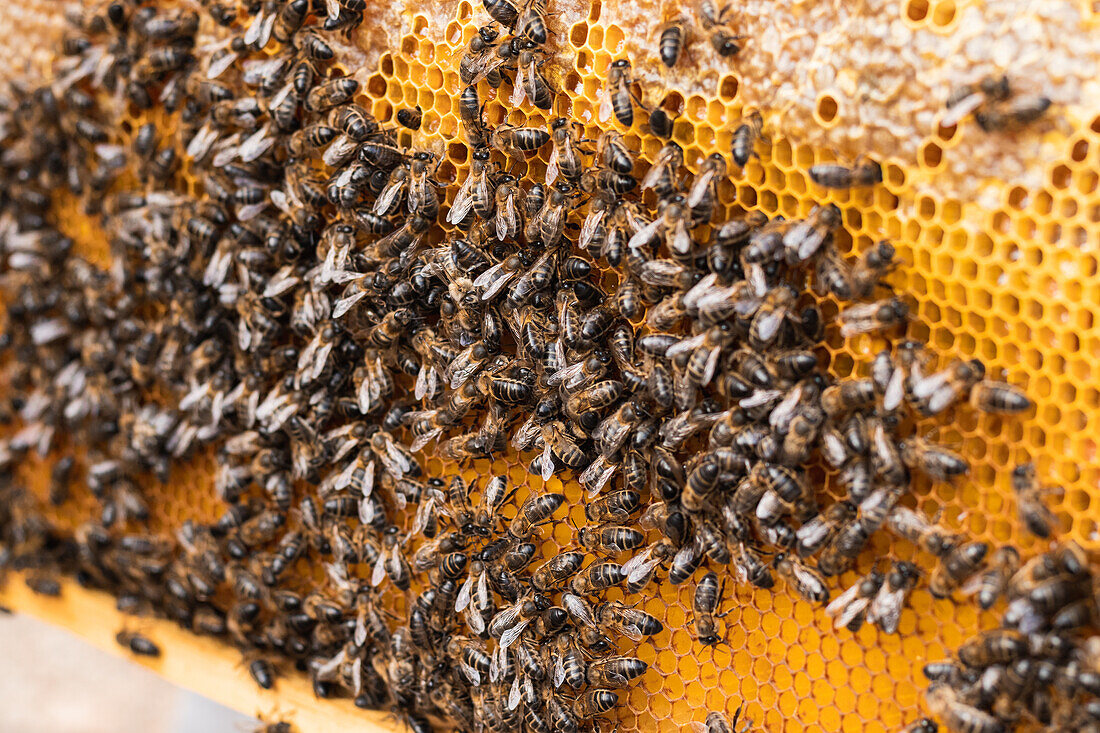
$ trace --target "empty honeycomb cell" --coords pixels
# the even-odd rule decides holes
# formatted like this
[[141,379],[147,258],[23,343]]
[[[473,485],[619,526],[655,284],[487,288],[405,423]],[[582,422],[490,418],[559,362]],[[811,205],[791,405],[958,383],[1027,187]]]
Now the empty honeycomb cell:
[[935,5],[932,11],[931,18],[931,23],[941,29],[945,29],[954,22],[956,15],[956,5],[954,0],[939,0]]
[[818,97],[816,103],[813,116],[814,121],[823,128],[831,128],[838,122],[838,104],[835,97],[831,94],[825,93]]

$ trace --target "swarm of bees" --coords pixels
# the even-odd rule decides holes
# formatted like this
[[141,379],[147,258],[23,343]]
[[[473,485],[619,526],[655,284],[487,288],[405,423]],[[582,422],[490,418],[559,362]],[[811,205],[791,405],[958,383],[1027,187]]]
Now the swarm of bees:
[[[162,613],[197,632],[222,636],[241,649],[256,684],[269,689],[290,666],[309,673],[317,696],[350,695],[359,706],[392,709],[415,731],[431,731],[440,719],[463,730],[594,731],[648,666],[621,647],[663,632],[661,620],[608,594],[614,588],[636,594],[695,581],[692,627],[702,645],[722,644],[726,581],[766,589],[781,583],[852,631],[867,622],[893,634],[909,593],[926,574],[932,594],[949,598],[972,578],[1012,577],[1010,556],[938,525],[906,504],[914,476],[947,483],[967,474],[965,458],[915,432],[914,420],[960,409],[1019,415],[1032,405],[1018,388],[989,378],[979,360],[942,362],[926,344],[907,338],[911,308],[882,282],[900,264],[888,240],[849,260],[838,249],[844,212],[830,203],[795,221],[751,212],[725,219],[718,192],[729,165],[720,153],[692,162],[670,135],[648,169],[613,129],[588,141],[579,122],[556,116],[547,129],[487,123],[481,95],[489,88],[511,107],[553,110],[557,94],[543,71],[552,27],[542,1],[484,0],[489,19],[461,55],[458,109],[471,156],[449,208],[438,152],[399,144],[399,134],[358,104],[359,84],[335,70],[332,41],[363,21],[362,0],[185,3],[169,11],[139,0],[114,0],[77,16],[54,82],[38,88],[13,86],[2,110],[0,248],[7,321],[2,340],[10,437],[0,442],[2,558],[50,593],[53,571],[73,572],[81,583],[111,590],[126,610]],[[424,454],[463,464],[509,451],[524,455],[534,477],[575,476],[583,487],[585,524],[556,556],[542,557],[542,527],[563,521],[564,493],[520,492],[507,476],[428,476]],[[206,447],[218,451],[214,489],[226,508],[214,522],[185,521],[171,536],[151,532],[145,487]],[[70,537],[55,528],[9,470],[27,455],[79,444],[87,459],[57,462],[48,500],[60,505],[86,486],[100,510]],[[63,192],[101,219],[112,260],[102,268],[78,256],[50,213]],[[913,543],[935,560],[928,571],[907,560],[877,567],[834,599],[829,579],[850,569],[880,529]],[[870,334],[887,338],[867,377],[835,378],[821,355],[826,329],[848,337]],[[632,127],[638,98],[626,58],[609,67],[601,117]],[[872,185],[883,179],[878,163],[858,160],[854,167],[821,166],[810,175],[829,188]],[[1032,470],[1013,478],[1031,531],[1051,528]],[[764,139],[760,113],[745,113],[729,156],[743,167]],[[175,126],[141,125],[122,143],[115,124],[121,106],[164,112]],[[704,17],[719,54],[738,52],[722,11],[708,3]],[[826,507],[809,474],[824,461],[845,496]],[[304,563],[323,572],[324,582],[306,592],[290,581]],[[959,701],[936,691],[934,708],[951,726]],[[687,31],[662,35],[662,54],[674,62]],[[404,129],[419,129],[423,111],[407,108],[395,116]],[[545,177],[521,165],[549,145]],[[834,324],[815,303],[826,296],[844,303]],[[735,730],[739,719],[713,713],[707,730]],[[124,631],[118,640],[140,654],[140,636]],[[185,190],[177,174],[184,164],[198,187]]]
[[924,674],[933,682],[926,695],[930,709],[952,730],[974,733],[996,733],[1015,729],[1021,723],[1031,721],[1052,730],[1100,731],[1100,637],[1094,630],[1098,611],[1094,575],[1088,554],[1073,541],[1063,542],[1021,564],[1015,551],[1001,553],[975,581],[981,605],[987,609],[1003,596],[1006,603],[999,628],[989,629],[964,642],[956,652],[956,658],[926,664]]

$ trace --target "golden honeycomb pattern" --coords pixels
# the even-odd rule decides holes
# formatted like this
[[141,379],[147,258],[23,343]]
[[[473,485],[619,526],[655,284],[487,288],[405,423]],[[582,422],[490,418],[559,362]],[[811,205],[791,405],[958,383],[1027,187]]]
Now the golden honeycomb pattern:
[[[747,107],[761,110],[770,144],[719,189],[727,213],[759,209],[770,216],[803,217],[815,203],[836,202],[851,238],[841,248],[856,253],[883,236],[893,240],[903,264],[890,283],[916,305],[918,332],[947,356],[982,358],[994,376],[1024,387],[1037,407],[1021,420],[961,410],[920,427],[970,460],[971,476],[955,484],[917,485],[913,493],[922,512],[995,545],[1012,542],[1033,553],[1037,545],[1020,530],[1007,481],[1012,465],[1033,459],[1047,482],[1064,490],[1050,499],[1064,533],[1091,548],[1100,547],[1094,499],[1100,502],[1096,433],[1100,428],[1100,272],[1100,192],[1100,97],[1082,75],[1100,60],[1097,4],[1084,0],[1047,3],[867,0],[849,12],[844,2],[812,9],[798,0],[746,0],[737,11],[750,39],[742,59],[719,60],[697,36],[679,68],[667,73],[655,61],[657,23],[678,7],[593,1],[551,5],[552,44],[561,48],[547,74],[560,91],[552,113],[514,110],[492,100],[485,109],[488,121],[545,127],[558,114],[584,121],[587,138],[599,136],[598,90],[613,59],[631,57],[647,102],[681,114],[674,130],[689,170],[711,152],[728,154],[732,132]],[[723,608],[727,644],[712,648],[697,645],[691,626],[692,585],[664,585],[656,598],[627,597],[666,622],[666,631],[642,644],[635,653],[652,667],[624,699],[619,731],[678,731],[715,709],[731,714],[744,701],[745,715],[767,731],[892,731],[922,715],[923,663],[946,656],[965,638],[995,621],[968,603],[933,599],[923,587],[914,592],[895,636],[866,625],[858,634],[834,630],[824,612],[782,590],[774,592],[729,584]],[[383,9],[354,33],[338,66],[363,84],[358,102],[386,122],[402,107],[421,106],[425,123],[410,141],[446,155],[439,179],[462,181],[469,154],[461,139],[455,100],[461,88],[456,69],[466,44],[488,18],[479,4],[441,1],[430,11]],[[1081,62],[1061,69],[1053,113],[1033,132],[985,135],[969,120],[952,129],[936,128],[935,115],[951,84],[971,81],[1001,64],[1002,50],[977,59],[966,54],[974,43],[974,20],[984,18],[984,34],[997,33],[997,21],[1026,6],[1042,40],[1056,36]],[[191,517],[209,519],[220,511],[212,487],[213,456],[204,455],[177,469],[168,488],[151,486],[155,527],[166,530]],[[884,184],[851,192],[827,192],[812,183],[805,171],[815,163],[850,159],[861,151],[884,163]],[[836,376],[863,373],[882,342],[866,335],[846,342],[833,335],[827,347]],[[511,456],[461,467],[467,479],[499,472],[537,492],[545,485],[525,469],[532,455]],[[56,10],[39,1],[0,7],[2,28],[55,28]],[[854,582],[879,554],[908,559],[918,553],[908,543],[879,536],[856,570],[843,575],[833,592]],[[892,85],[901,118],[873,114],[884,104],[862,89],[869,73]],[[574,523],[584,526],[583,490],[575,481],[552,478],[544,489],[565,492]],[[650,161],[661,146],[639,115],[626,140]],[[543,534],[548,555],[572,540],[573,530],[563,517]],[[68,212],[62,221],[88,248],[97,240],[86,219]],[[13,57],[27,57],[26,38],[7,30],[0,45]],[[426,473],[447,477],[456,467],[426,455]],[[33,489],[44,490],[49,462],[40,462],[30,478]],[[928,49],[957,49],[950,64],[927,60]],[[75,522],[90,503],[77,500],[58,518]],[[775,83],[776,66],[793,58],[788,82]],[[545,164],[545,154],[527,162],[536,176]],[[822,64],[822,52],[844,48]]]

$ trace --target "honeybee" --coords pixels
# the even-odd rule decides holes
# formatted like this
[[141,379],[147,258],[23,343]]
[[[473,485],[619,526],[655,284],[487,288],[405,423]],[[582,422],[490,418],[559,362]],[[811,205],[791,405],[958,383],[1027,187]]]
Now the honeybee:
[[530,537],[538,527],[550,521],[552,514],[566,501],[563,494],[547,493],[549,494],[533,495],[526,500],[509,526],[508,533],[519,540]]
[[743,116],[743,121],[734,132],[731,147],[731,157],[738,166],[743,168],[751,157],[759,157],[755,150],[757,140],[762,139],[763,119],[759,111],[753,110]]
[[630,61],[626,59],[618,59],[611,63],[607,73],[607,78],[601,94],[601,102],[599,110],[599,122],[605,122],[611,117],[612,111],[620,124],[628,128],[633,125],[634,117],[633,105],[636,100],[632,91],[631,66]]
[[961,539],[958,535],[950,532],[938,525],[930,522],[922,515],[915,511],[906,507],[897,506],[891,512],[887,519],[886,526],[891,531],[937,557],[942,557],[955,548]]
[[133,653],[140,656],[159,657],[161,653],[159,646],[147,637],[139,633],[125,630],[121,630],[116,635],[116,640],[118,644],[128,649]]
[[574,593],[583,595],[609,588],[622,582],[625,578],[622,565],[611,562],[598,562],[590,565],[572,578],[570,586]]
[[958,698],[958,694],[954,689],[943,683],[934,683],[925,695],[930,710],[943,721],[950,730],[963,731],[970,733],[1003,733],[1006,727],[992,715],[962,702]]
[[1025,412],[1031,408],[1032,402],[1021,389],[1008,383],[988,380],[982,380],[970,390],[970,404],[981,411],[996,414],[1016,414]]
[[311,89],[306,98],[306,106],[314,112],[325,112],[334,107],[351,101],[359,89],[359,82],[354,79],[345,77],[326,80]]
[[981,633],[964,641],[957,650],[958,660],[970,668],[981,668],[996,664],[1008,664],[1028,654],[1028,639],[1018,631],[1010,629],[993,629]]
[[[679,188],[678,170],[683,167],[683,149],[677,143],[670,141],[660,149],[655,160],[641,183],[641,190],[654,189],[660,196]],[[639,246],[654,233],[657,228],[656,222],[650,226],[654,231],[643,230],[631,238],[631,247]]]
[[519,17],[519,10],[508,0],[483,0],[482,4],[487,12],[493,20],[501,24],[503,27],[511,29],[515,27]]
[[663,624],[650,614],[626,605],[619,601],[606,601],[596,605],[594,609],[594,619],[599,626],[612,632],[626,636],[635,641],[639,641],[646,636],[652,636],[659,633],[663,630]]
[[639,547],[645,542],[645,537],[641,532],[628,527],[611,525],[595,528],[581,528],[578,534],[578,540],[583,547],[594,552],[618,553]]
[[423,117],[423,111],[419,105],[412,108],[404,108],[397,111],[396,118],[398,123],[410,130],[416,131],[421,128]]
[[543,63],[532,49],[526,49],[520,52],[518,62],[518,71],[513,93],[509,101],[512,106],[517,107],[522,105],[524,98],[528,99],[538,109],[548,110],[553,106],[554,93],[539,68]]
[[561,117],[554,119],[551,123],[551,140],[553,147],[547,164],[545,181],[547,186],[552,186],[560,173],[567,180],[575,184],[579,181],[584,169],[584,160],[577,145],[582,141],[574,129],[578,124]]
[[642,660],[634,657],[610,657],[590,662],[587,667],[585,673],[586,680],[590,686],[604,688],[626,687],[633,679],[642,675],[648,668],[648,664]]
[[1049,538],[1056,523],[1053,513],[1042,501],[1042,495],[1047,492],[1039,485],[1034,464],[1027,463],[1016,466],[1012,473],[1011,482],[1017,501],[1017,510],[1022,522],[1029,532],[1040,538]]
[[888,241],[882,240],[877,242],[857,259],[851,271],[850,280],[850,297],[856,299],[869,298],[882,283],[883,279],[898,266],[895,247]]
[[950,596],[961,584],[978,571],[990,547],[987,543],[974,541],[957,545],[953,550],[943,557],[930,576],[929,587],[931,594],[938,598],[945,598]]
[[841,326],[841,334],[845,339],[864,333],[870,333],[889,329],[907,323],[910,313],[909,305],[897,297],[871,303],[851,305],[844,309],[838,316]]
[[896,561],[886,575],[885,581],[872,602],[867,614],[867,621],[878,626],[884,633],[892,634],[897,631],[901,613],[909,594],[913,589],[921,574],[917,565],[904,561]]
[[778,553],[773,561],[773,565],[779,576],[790,585],[793,590],[805,599],[814,603],[827,603],[830,594],[823,575],[819,571],[804,564],[796,558],[785,553]]
[[501,80],[499,68],[504,61],[496,52],[499,33],[491,24],[480,27],[469,43],[459,63],[459,73],[462,83],[469,88],[476,87],[477,83],[483,79],[488,79],[490,86],[499,87]]
[[798,555],[803,558],[809,557],[825,546],[842,526],[856,517],[857,507],[849,501],[839,501],[832,505],[823,513],[806,522],[796,531]]
[[584,553],[574,551],[562,553],[549,560],[533,572],[531,582],[533,587],[540,591],[547,592],[553,587],[562,584],[578,572],[584,560]]
[[480,218],[489,218],[495,209],[495,184],[492,177],[493,166],[490,161],[490,152],[486,147],[473,152],[468,176],[456,194],[446,219],[449,224],[457,224],[463,221],[472,209]]
[[550,139],[550,134],[544,130],[531,127],[519,128],[508,125],[499,125],[490,136],[490,144],[495,148],[513,157],[523,158],[526,153],[536,151],[545,145]]
[[939,729],[939,725],[933,719],[925,717],[917,720],[910,724],[904,729],[903,733],[938,733]]
[[986,132],[1018,130],[1036,121],[1048,110],[1052,103],[1048,97],[1041,95],[1029,95],[1015,96],[1006,75],[984,77],[976,84],[961,85],[952,90],[946,102],[947,111],[941,119],[940,124],[949,127],[956,125],[973,112],[980,129]]
[[716,618],[720,618],[721,614],[716,613],[721,603],[722,592],[716,573],[710,572],[701,579],[695,590],[693,601],[694,624],[697,637],[700,643],[707,646],[716,646],[721,640],[717,633]]
[[706,158],[693,182],[687,198],[687,205],[692,209],[692,218],[694,222],[709,223],[713,216],[718,194],[717,190],[718,182],[726,177],[728,167],[724,157],[720,154],[714,153]]
[[866,575],[830,602],[826,608],[827,615],[834,618],[834,627],[838,629],[845,628],[854,633],[861,628],[867,616],[870,605],[877,596],[885,581],[885,576],[875,567]]
[[736,42],[746,37],[744,35],[734,34],[726,23],[727,15],[730,10],[730,6],[726,5],[719,11],[712,0],[703,0],[700,6],[704,28],[708,30],[710,45],[719,56],[726,57],[734,56],[740,52],[741,46]]
[[926,475],[935,480],[948,481],[957,476],[966,474],[970,468],[966,460],[954,452],[927,442],[921,438],[915,436],[901,442],[899,447],[902,460],[911,468],[919,470]]
[[856,161],[855,165],[851,168],[837,164],[820,164],[812,166],[809,170],[809,175],[812,181],[825,188],[842,189],[871,186],[883,181],[881,166],[876,162],[864,159]]

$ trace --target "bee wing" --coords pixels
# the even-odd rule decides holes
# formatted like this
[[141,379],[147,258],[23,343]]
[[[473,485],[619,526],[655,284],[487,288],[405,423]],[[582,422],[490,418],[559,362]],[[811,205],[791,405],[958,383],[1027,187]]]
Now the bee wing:
[[690,721],[688,725],[688,730],[692,733],[709,733],[709,728],[705,723],[698,721]]
[[609,120],[613,112],[612,98],[612,94],[606,82],[601,88],[597,95],[600,99],[600,104],[598,113],[599,121],[604,124]]
[[[578,244],[581,249],[586,249],[593,239],[596,233],[606,218],[607,214],[606,210],[596,210],[589,213],[584,220],[579,237]],[[556,154],[556,150],[551,154],[552,158]]]
[[428,373],[435,368],[423,362],[417,374],[414,389],[414,396],[416,400],[422,400],[428,393]]
[[769,416],[769,424],[781,434],[786,434],[789,429],[791,421],[795,415],[795,410],[802,398],[803,391],[801,385],[798,385],[790,390],[784,398],[772,411]]
[[[326,147],[322,155],[322,159],[325,164],[335,168],[347,161],[351,154],[356,150],[358,143],[350,138],[345,134],[341,134]],[[377,203],[375,213],[382,213],[377,210]]]
[[372,501],[369,496],[365,496],[358,502],[358,517],[360,522],[364,525],[370,525],[373,521],[376,515],[375,502]]
[[522,64],[518,66],[517,74],[509,102],[512,107],[518,107],[522,105],[526,98],[527,74],[527,68]]
[[510,711],[517,709],[522,699],[520,680],[520,676],[516,675],[510,688],[507,700],[507,709]]
[[219,287],[226,282],[233,260],[232,252],[228,250],[222,252],[222,247],[219,247],[213,254],[203,274],[203,284],[208,287]]
[[208,124],[198,130],[188,143],[186,150],[186,155],[196,162],[201,161],[210,151],[212,147],[219,137],[218,129]]
[[682,340],[668,348],[665,354],[666,359],[671,360],[681,354],[687,353],[702,345],[707,335],[703,333]]
[[560,687],[565,681],[566,677],[566,673],[563,661],[563,656],[559,654],[555,656],[555,661],[553,667],[553,684],[555,689]]
[[951,406],[959,398],[959,393],[953,384],[947,383],[935,391],[927,400],[927,408],[930,413],[937,414]]
[[871,598],[861,597],[851,602],[836,618],[834,622],[835,628],[839,629],[852,626],[858,619],[861,626],[868,607],[871,602]]
[[671,253],[681,255],[689,255],[694,247],[694,243],[687,227],[686,222],[680,221],[676,225],[672,232],[668,246]]
[[458,665],[459,669],[472,685],[476,686],[480,686],[482,682],[482,678],[479,671],[460,659]]
[[[860,581],[856,581],[855,583],[834,599],[827,605],[825,611],[826,615],[834,618],[840,614],[858,597],[859,593]],[[841,624],[837,623],[837,629],[847,624]]]
[[217,78],[230,68],[238,58],[237,54],[226,49],[223,54],[214,54],[210,59],[209,65],[206,71],[206,78],[211,80]]
[[313,364],[311,372],[311,381],[317,379],[323,371],[327,363],[330,354],[334,346],[334,342],[329,341],[317,349],[316,353],[313,360]]
[[265,4],[253,19],[252,22],[246,30],[243,39],[245,44],[251,46],[257,42],[261,36],[263,30],[263,26],[266,22],[266,14],[267,6]]
[[543,452],[540,461],[541,476],[544,481],[549,481],[552,477],[554,473],[554,466],[553,455],[550,442],[544,440],[545,444]]
[[739,401],[739,406],[746,409],[762,406],[770,403],[781,398],[783,394],[782,390],[756,390],[752,395],[744,398]]
[[984,94],[977,91],[972,94],[968,95],[950,107],[940,119],[939,124],[945,127],[951,127],[956,125],[969,115],[978,109],[984,103]]
[[721,346],[714,346],[711,351],[706,362],[700,384],[702,386],[708,385],[713,378],[717,368],[722,350]]
[[500,638],[500,648],[506,649],[519,640],[529,624],[529,619],[522,619],[516,624],[505,631]]
[[581,475],[579,480],[588,488],[588,498],[593,498],[600,493],[610,480],[617,469],[617,464],[607,462],[602,455],[587,467]]
[[468,576],[460,588],[456,597],[455,608],[455,612],[461,612],[470,605],[474,583],[472,576]]
[[485,623],[483,617],[471,605],[465,612],[465,617],[470,628],[479,635],[485,634]]
[[472,170],[456,194],[455,198],[447,215],[446,219],[448,223],[455,225],[462,221],[469,213],[472,209],[474,202],[474,193],[477,176]]
[[[811,550],[817,549],[828,535],[830,530],[829,526],[820,515],[804,523],[795,533],[799,548],[804,547]],[[800,548],[800,556],[804,555]]]
[[558,145],[553,145],[547,164],[545,178],[545,183],[548,188],[557,180],[559,172],[558,162],[559,156]]
[[276,143],[276,137],[272,135],[268,125],[266,124],[243,141],[239,149],[239,154],[243,162],[252,162],[266,153]]
[[488,268],[477,276],[471,284],[476,288],[487,288],[498,276],[498,274],[503,267],[503,261]]
[[277,14],[273,12],[265,19],[260,31],[256,46],[257,50],[265,48],[268,44],[272,36],[275,22],[277,18]]
[[702,202],[709,190],[712,181],[716,175],[716,171],[712,168],[709,168],[695,179],[687,201],[688,206],[693,208],[697,206]]
[[488,578],[487,573],[483,572],[478,577],[476,587],[476,598],[478,602],[477,608],[482,611],[491,607],[492,600],[488,585]]
[[961,588],[961,593],[967,597],[978,593],[981,589],[985,581],[986,573],[978,573],[972,576],[965,581]]
[[638,190],[644,191],[657,185],[660,181],[666,169],[667,164],[659,157],[649,169],[643,179]]
[[339,17],[341,10],[339,0],[325,0],[326,12],[327,18],[334,19]]
[[778,334],[786,315],[785,309],[777,308],[776,309],[765,311],[758,311],[752,324],[757,335],[761,341],[768,342],[772,341]]
[[368,294],[362,290],[340,299],[334,305],[331,318],[336,319],[342,318],[345,315],[360,301]]
[[514,448],[518,451],[522,451],[529,450],[534,443],[535,439],[541,435],[541,426],[535,421],[534,416],[532,416],[519,427],[513,435],[511,443]]
[[914,397],[921,400],[930,398],[947,384],[950,378],[950,372],[946,369],[927,376],[915,377],[912,381],[912,391]]
[[901,405],[905,395],[905,377],[904,370],[898,368],[894,368],[883,395],[883,408],[888,412],[895,410]]
[[377,587],[386,578],[386,556],[384,552],[380,552],[376,561],[373,567],[370,582],[373,587]]
[[286,265],[279,270],[268,282],[263,292],[263,297],[277,297],[285,293],[300,282],[300,278],[294,274],[294,268],[290,265]]
[[654,547],[650,546],[645,550],[629,559],[622,565],[622,569],[627,578],[627,582],[631,584],[636,583],[642,580],[660,564],[660,560],[653,556]]
[[410,449],[414,451],[418,451],[424,448],[434,440],[440,437],[443,432],[443,428],[436,428],[415,437],[413,441],[410,445]]
[[875,596],[871,603],[867,618],[868,621],[879,626],[885,633],[892,634],[897,631],[905,593],[904,587],[895,590],[890,588],[890,584],[886,582]]
[[506,196],[503,207],[498,206],[495,215],[496,232],[498,240],[504,240],[507,236],[509,231],[516,219],[515,196]]
[[557,386],[577,375],[582,373],[584,368],[584,361],[579,361],[576,363],[562,368],[550,375],[547,379],[548,386]]
[[564,593],[562,597],[562,605],[574,620],[592,628],[596,627],[595,619],[593,618],[590,606],[579,597],[571,593]]

